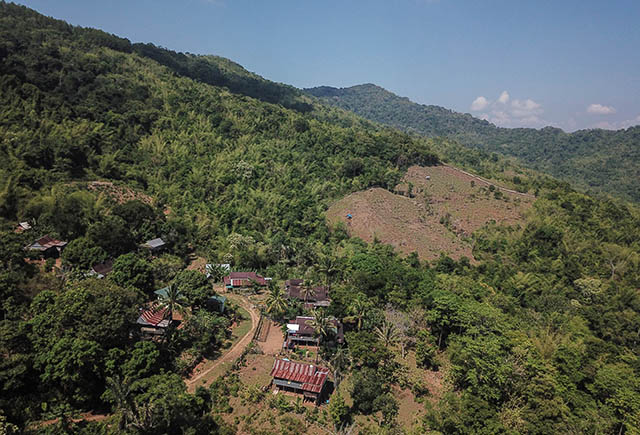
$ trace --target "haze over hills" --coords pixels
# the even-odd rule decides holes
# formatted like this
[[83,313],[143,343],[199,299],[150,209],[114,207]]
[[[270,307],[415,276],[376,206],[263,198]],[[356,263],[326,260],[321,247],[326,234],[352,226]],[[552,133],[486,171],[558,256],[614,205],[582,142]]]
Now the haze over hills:
[[420,105],[373,84],[364,84],[346,88],[337,88],[322,86],[304,90],[329,104],[349,110],[368,119],[408,131],[431,137],[442,136],[454,139],[467,146],[518,158],[531,168],[542,171],[582,187],[608,193],[640,203],[640,130],[638,126],[616,131],[602,130],[582,130],[572,133],[567,133],[558,128],[546,127],[541,129],[523,128],[502,128],[467,114],[458,113],[435,105]]
[[[626,201],[576,192],[570,185],[525,169],[510,160],[445,139],[408,134],[328,105],[289,86],[271,82],[224,58],[179,53],[45,17],[29,9],[0,1],[0,433],[162,434],[325,433],[633,433],[640,421],[640,210]],[[302,279],[298,298],[285,291],[285,281]],[[481,173],[485,179],[441,163],[445,158]],[[222,263],[247,277],[232,282]],[[320,345],[290,349],[294,338]],[[289,369],[272,370],[284,351]],[[300,383],[300,373],[313,373],[313,386]],[[312,302],[319,285],[330,300]],[[286,328],[295,319],[299,328]]]

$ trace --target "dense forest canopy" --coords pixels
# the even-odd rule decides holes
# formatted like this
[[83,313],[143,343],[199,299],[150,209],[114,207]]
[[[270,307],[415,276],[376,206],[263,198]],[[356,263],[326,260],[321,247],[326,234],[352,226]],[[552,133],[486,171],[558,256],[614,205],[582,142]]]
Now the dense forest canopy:
[[[74,27],[19,6],[1,2],[0,15],[0,431],[56,433],[282,433],[321,432],[401,433],[407,431],[450,433],[634,433],[640,423],[640,211],[622,200],[579,194],[567,184],[528,171],[491,153],[469,149],[449,140],[423,138],[387,128],[311,99],[293,88],[265,80],[222,58],[175,53],[149,44],[137,44],[97,30]],[[324,214],[329,204],[348,193],[374,186],[392,189],[410,165],[436,165],[442,160],[452,161],[538,197],[523,223],[508,227],[491,223],[472,235],[474,259],[453,260],[444,253],[436,262],[421,262],[417,255],[399,256],[390,246],[349,237],[344,227],[328,228]],[[217,354],[240,313],[232,304],[224,314],[208,305],[213,284],[204,274],[185,268],[194,254],[214,263],[230,263],[234,270],[254,270],[274,278],[263,315],[280,322],[302,314],[310,315],[317,335],[330,336],[329,319],[340,319],[346,328],[344,345],[321,345],[317,357],[330,368],[334,391],[330,404],[314,411],[245,383],[235,367],[209,386],[188,393],[184,380],[198,361]],[[157,299],[154,290],[164,289],[158,308],[182,314],[184,327],[170,331],[164,341],[142,340],[134,326],[141,309]],[[284,299],[280,283],[293,276],[328,285],[331,301],[329,308],[313,310]],[[24,248],[44,234],[68,242],[59,260],[43,260]],[[410,429],[398,418],[403,396],[419,405],[421,416]],[[113,271],[103,280],[88,274],[89,266],[111,260]],[[446,373],[441,393],[426,387],[423,374]],[[162,254],[151,253],[139,245],[158,236],[167,244]],[[103,421],[73,421],[82,411],[106,415]],[[263,411],[270,430],[254,426]],[[27,222],[31,228],[17,233],[16,223]],[[238,418],[240,408],[252,413],[249,418]]]
[[640,127],[632,127],[625,130],[612,131],[597,129],[566,133],[559,128],[546,127],[541,129],[523,128],[501,128],[467,114],[458,113],[438,106],[417,104],[370,83],[341,89],[324,86],[306,89],[307,93],[318,97],[324,102],[350,111],[371,120],[430,137],[441,136],[454,139],[467,146],[516,157],[531,167],[568,181],[578,186],[612,194],[630,201],[640,202],[640,190],[636,184],[640,176]]

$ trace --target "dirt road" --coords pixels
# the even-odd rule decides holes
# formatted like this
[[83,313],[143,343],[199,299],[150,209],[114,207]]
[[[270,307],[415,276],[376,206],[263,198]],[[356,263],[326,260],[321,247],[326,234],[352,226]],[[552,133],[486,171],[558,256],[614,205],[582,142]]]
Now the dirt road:
[[222,365],[231,365],[242,353],[246,347],[251,341],[257,327],[260,315],[258,311],[247,298],[239,295],[226,294],[228,298],[236,302],[250,314],[252,325],[251,329],[233,346],[229,349],[221,356],[209,367],[205,370],[196,374],[190,378],[185,380],[189,392],[194,392],[197,386],[206,386],[216,379],[209,376],[215,369]]

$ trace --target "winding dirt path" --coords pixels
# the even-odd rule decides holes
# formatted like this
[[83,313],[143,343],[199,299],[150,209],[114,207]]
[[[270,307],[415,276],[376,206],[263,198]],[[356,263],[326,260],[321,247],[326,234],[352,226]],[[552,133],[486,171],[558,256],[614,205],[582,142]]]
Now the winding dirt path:
[[206,386],[216,379],[206,377],[220,365],[233,363],[242,353],[252,339],[258,324],[260,316],[259,312],[247,298],[239,295],[234,295],[228,294],[227,297],[236,302],[250,314],[252,325],[251,329],[233,346],[224,354],[215,360],[214,364],[209,367],[205,370],[185,380],[188,391],[193,392],[196,388],[198,381],[205,380],[197,385]]

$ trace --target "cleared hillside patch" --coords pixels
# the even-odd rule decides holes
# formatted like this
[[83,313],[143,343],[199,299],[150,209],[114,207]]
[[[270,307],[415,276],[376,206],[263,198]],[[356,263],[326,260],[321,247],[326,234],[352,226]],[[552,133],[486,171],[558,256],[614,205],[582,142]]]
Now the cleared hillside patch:
[[456,260],[464,256],[472,259],[472,233],[491,221],[512,225],[522,221],[523,215],[533,202],[534,197],[507,189],[453,167],[444,165],[429,167],[411,166],[401,182],[396,188],[394,193],[378,187],[351,194],[333,204],[327,212],[327,219],[332,225],[343,222],[351,236],[356,236],[370,243],[375,239],[391,245],[406,255],[415,251],[423,259],[430,260],[437,259],[442,251]]

